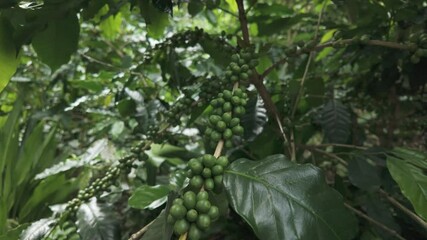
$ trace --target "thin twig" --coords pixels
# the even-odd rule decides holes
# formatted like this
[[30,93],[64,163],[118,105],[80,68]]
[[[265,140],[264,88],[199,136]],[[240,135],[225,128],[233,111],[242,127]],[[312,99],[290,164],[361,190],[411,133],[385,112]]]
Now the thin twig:
[[[276,107],[272,101],[271,97],[263,83],[263,78],[257,73],[250,77],[251,83],[255,86],[265,105],[266,109],[270,116],[273,116],[274,120],[277,124],[279,128],[281,134],[285,141],[285,145],[286,144],[290,143],[285,133]],[[246,15],[244,7],[243,0],[236,0],[238,7],[239,15],[239,19],[244,43],[248,46],[250,45],[250,41],[247,20]],[[290,156],[294,155],[290,147],[288,145],[288,149]]]
[[216,7],[222,11],[231,15],[234,17],[238,18],[239,16],[236,14],[228,10],[221,7]]
[[315,147],[328,147],[330,146],[335,147],[339,147],[355,149],[364,150],[368,149],[368,147],[358,146],[354,145],[342,144],[336,144],[330,143],[332,144],[324,144],[312,145],[308,145],[306,146]]
[[412,219],[416,222],[422,227],[426,230],[427,230],[427,223],[421,218],[413,212],[404,206],[399,202],[382,189],[379,189],[379,192],[394,206],[399,209],[406,214]]
[[381,228],[385,231],[386,231],[398,239],[403,240],[407,240],[404,238],[400,235],[394,230],[389,228],[383,224],[370,217],[364,213],[354,208],[348,204],[346,203],[344,203],[345,206],[352,211],[357,215],[360,217],[365,219],[371,223]]
[[316,152],[323,155],[327,156],[336,160],[345,166],[349,165],[348,164],[345,160],[336,155],[336,154],[324,151],[320,149],[316,148],[316,146],[303,145],[299,145],[299,147],[300,147],[307,150],[312,152]]
[[[295,100],[294,105],[291,112],[291,117],[289,118],[293,119],[299,102],[304,88],[304,84],[307,77],[310,65],[315,54],[315,52],[314,51],[310,51],[309,57],[307,62],[303,76],[301,80],[299,89]],[[319,14],[316,29],[314,36],[314,38],[315,42],[318,37],[319,27],[320,29],[320,23],[323,15],[324,9],[325,9],[328,2],[329,1],[325,1]]]
[[140,239],[143,235],[154,222],[156,220],[154,220],[152,221],[143,227],[137,232],[133,234],[132,235],[129,239],[130,240],[136,240]]

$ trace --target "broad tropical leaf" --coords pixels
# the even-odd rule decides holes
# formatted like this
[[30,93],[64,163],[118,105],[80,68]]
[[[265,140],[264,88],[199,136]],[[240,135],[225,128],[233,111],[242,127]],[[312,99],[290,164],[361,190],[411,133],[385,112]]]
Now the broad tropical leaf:
[[76,15],[71,13],[62,19],[51,20],[45,30],[35,35],[32,42],[34,48],[41,60],[54,70],[58,68],[69,61],[72,54],[76,51],[79,37],[80,26]]
[[120,234],[119,223],[117,218],[114,214],[114,212],[111,206],[102,205],[97,203],[94,197],[89,203],[81,205],[77,213],[77,223],[79,235],[80,235],[82,240],[109,240],[120,239]]
[[245,159],[239,159],[232,163],[224,176],[224,183],[231,205],[236,212],[245,219],[260,239],[276,240],[305,239],[329,240],[336,239],[352,239],[357,231],[357,226],[355,218],[344,206],[342,196],[326,184],[324,178],[319,169],[311,165],[299,165],[289,161],[282,155],[273,155],[259,161],[252,161]]
[[329,142],[334,143],[346,143],[350,137],[351,131],[351,115],[347,107],[340,102],[335,100],[331,100],[323,106],[323,108],[320,113],[320,123],[325,134],[325,136]]
[[399,148],[395,148],[387,158],[387,165],[391,175],[399,186],[402,192],[411,202],[417,214],[427,220],[427,176],[424,171],[427,171],[427,155],[418,151]]

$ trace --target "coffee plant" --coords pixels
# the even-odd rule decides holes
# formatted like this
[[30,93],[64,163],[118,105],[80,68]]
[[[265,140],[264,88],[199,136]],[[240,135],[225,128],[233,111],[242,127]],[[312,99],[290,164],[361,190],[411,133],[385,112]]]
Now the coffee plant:
[[79,0],[4,0],[0,5],[0,240],[24,239],[105,240],[125,239],[132,240],[264,239],[273,240],[427,239],[427,1],[297,0],[101,0],[97,1]]

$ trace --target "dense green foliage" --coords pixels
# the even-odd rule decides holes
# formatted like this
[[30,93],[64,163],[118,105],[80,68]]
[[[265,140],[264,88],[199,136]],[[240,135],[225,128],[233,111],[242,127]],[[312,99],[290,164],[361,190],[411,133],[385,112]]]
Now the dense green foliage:
[[342,1],[258,0],[35,0],[31,1],[7,0],[0,3],[0,240],[21,239],[155,240],[180,239],[279,239],[341,239],[427,239],[427,1],[384,0],[380,1],[352,0]]

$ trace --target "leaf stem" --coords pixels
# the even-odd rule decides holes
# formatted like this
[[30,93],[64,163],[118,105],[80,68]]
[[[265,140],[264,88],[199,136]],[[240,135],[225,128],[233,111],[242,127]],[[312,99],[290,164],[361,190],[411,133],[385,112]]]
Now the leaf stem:
[[132,235],[129,239],[130,240],[137,240],[141,238],[142,236],[154,222],[156,220],[154,220],[152,221],[143,227],[137,232],[133,234]]
[[379,189],[379,192],[394,206],[399,209],[406,214],[412,219],[416,222],[422,227],[425,229],[423,230],[427,230],[427,223],[421,218],[413,212],[404,206],[394,198],[388,194],[388,193],[381,189]]
[[398,239],[403,240],[407,240],[404,238],[396,232],[396,231],[389,228],[383,224],[370,217],[364,213],[354,208],[348,204],[346,203],[344,203],[345,206],[352,211],[357,215],[360,217],[365,219],[371,223],[381,228],[385,231],[386,231]]
[[187,238],[188,232],[187,232],[183,234],[179,237],[179,240],[186,240]]

